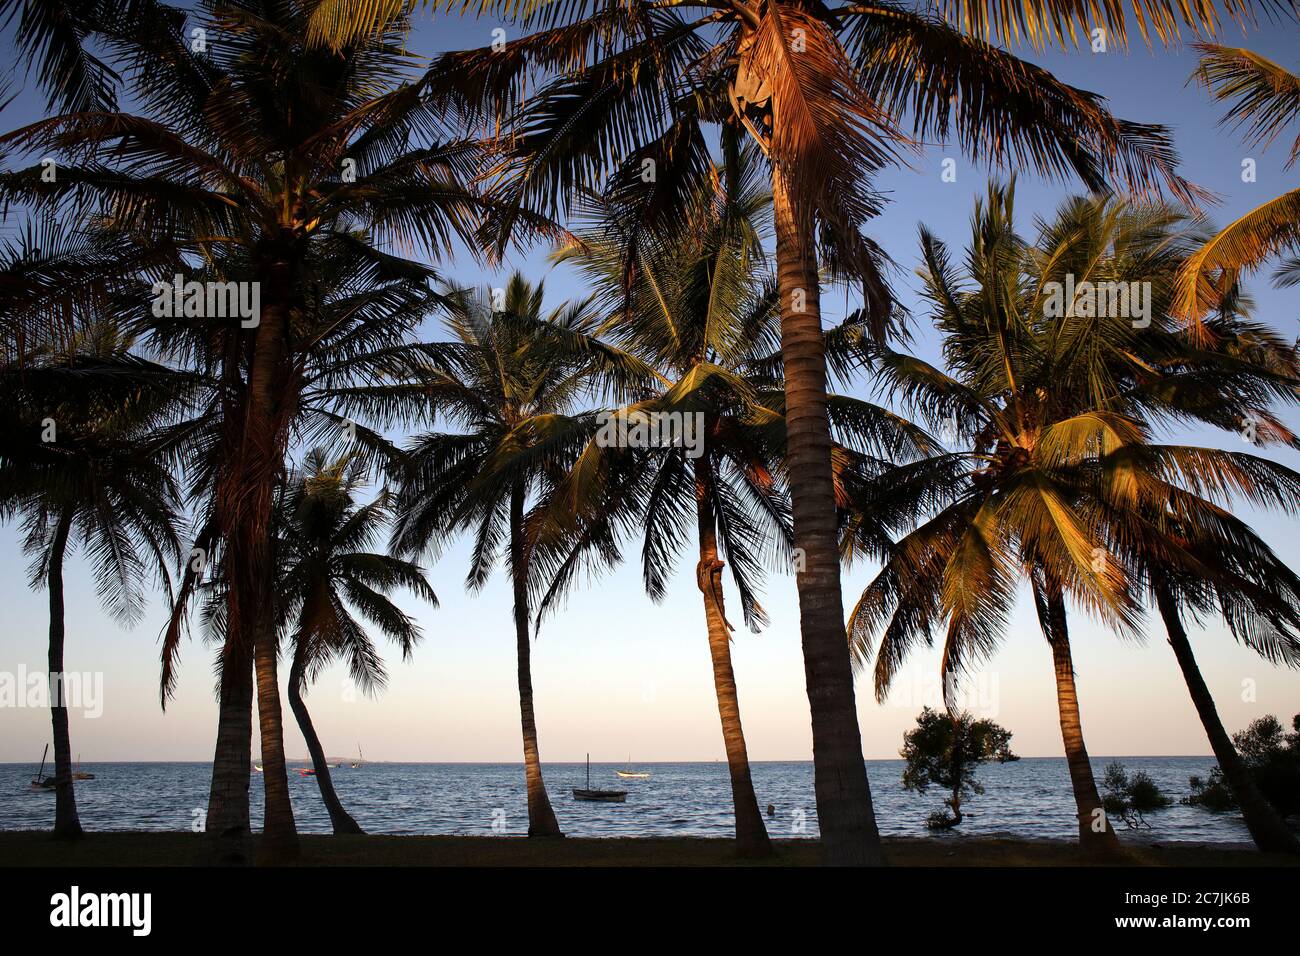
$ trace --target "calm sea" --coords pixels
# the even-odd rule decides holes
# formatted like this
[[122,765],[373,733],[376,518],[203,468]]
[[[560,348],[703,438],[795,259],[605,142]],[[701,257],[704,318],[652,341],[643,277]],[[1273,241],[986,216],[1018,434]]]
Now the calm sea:
[[[527,833],[523,770],[520,764],[426,764],[370,763],[359,769],[339,768],[332,775],[341,800],[365,830],[374,833],[407,834],[513,835]],[[653,773],[649,779],[621,779],[614,774],[621,764],[591,764],[592,787],[628,790],[624,805],[574,802],[569,789],[585,785],[583,764],[544,764],[544,772],[557,816],[565,832],[574,836],[729,836],[733,825],[726,763],[646,763],[635,768]],[[80,768],[97,778],[77,783],[77,800],[82,824],[92,830],[189,830],[207,803],[210,763],[87,763]],[[1026,758],[1014,763],[982,766],[979,777],[987,792],[970,800],[961,831],[968,834],[1007,833],[1027,837],[1071,839],[1075,834],[1072,796],[1064,759]],[[811,762],[759,762],[752,767],[760,807],[775,807],[767,823],[773,837],[809,837],[817,835]],[[902,760],[869,761],[869,773],[880,830],[891,835],[925,835],[924,820],[941,805],[941,793],[916,794],[901,787]],[[1153,829],[1140,831],[1140,840],[1246,842],[1250,838],[1239,817],[1176,805],[1147,817]],[[23,764],[0,764],[0,829],[42,829],[52,825],[54,796],[27,789],[36,767]],[[1141,757],[1121,760],[1130,771],[1144,770],[1175,800],[1188,792],[1188,777],[1207,774],[1215,762],[1209,757]],[[329,822],[314,779],[291,770],[290,784],[297,823],[302,832],[329,832]],[[251,790],[255,826],[261,822],[262,775],[253,774]],[[1099,779],[1107,758],[1093,759]]]

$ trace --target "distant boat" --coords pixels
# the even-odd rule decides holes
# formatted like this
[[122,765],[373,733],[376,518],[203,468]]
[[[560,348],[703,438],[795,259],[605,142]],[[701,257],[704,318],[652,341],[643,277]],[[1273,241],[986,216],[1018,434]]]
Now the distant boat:
[[80,764],[80,755],[78,755],[77,768],[72,775],[73,779],[78,780],[91,780],[95,779],[95,774],[82,772],[79,770]]
[[298,772],[300,776],[315,776],[316,772],[313,768],[300,768]]
[[53,790],[55,786],[55,778],[43,778],[43,770],[48,754],[49,744],[46,743],[37,777],[31,780],[30,787],[31,791],[46,792]]
[[254,764],[254,770],[259,773],[263,773],[264,771],[262,764]]
[[594,802],[625,802],[628,791],[614,790],[595,790],[590,788],[590,757],[587,753],[586,768],[586,789],[573,788],[572,792],[575,800]]
[[360,744],[358,744],[358,757],[356,761],[350,764],[352,769],[358,769],[362,767],[364,763]]
[[642,779],[651,777],[651,773],[642,771],[632,771],[629,757],[627,770],[616,770],[617,777],[626,778],[633,778]]

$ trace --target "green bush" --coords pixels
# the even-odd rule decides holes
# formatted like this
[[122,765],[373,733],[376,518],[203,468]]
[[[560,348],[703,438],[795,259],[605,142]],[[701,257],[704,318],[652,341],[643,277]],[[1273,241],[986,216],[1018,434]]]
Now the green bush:
[[[1233,740],[1245,766],[1263,795],[1284,818],[1300,812],[1300,714],[1293,716],[1291,732],[1287,732],[1279,720],[1271,714],[1254,720],[1246,730],[1233,734]],[[1195,776],[1188,780],[1193,792],[1182,800],[1184,804],[1198,806],[1217,812],[1237,809],[1237,802],[1219,767],[1215,766],[1207,781]]]
[[1103,806],[1109,816],[1123,820],[1128,828],[1150,828],[1150,824],[1145,820],[1145,814],[1166,808],[1174,803],[1144,771],[1136,771],[1131,776],[1120,762],[1113,762],[1105,768],[1103,780]]
[[1182,798],[1181,803],[1191,806],[1199,806],[1214,812],[1221,812],[1238,809],[1237,801],[1231,789],[1227,784],[1220,768],[1216,766],[1212,769],[1208,780],[1195,775],[1189,778],[1190,794]]

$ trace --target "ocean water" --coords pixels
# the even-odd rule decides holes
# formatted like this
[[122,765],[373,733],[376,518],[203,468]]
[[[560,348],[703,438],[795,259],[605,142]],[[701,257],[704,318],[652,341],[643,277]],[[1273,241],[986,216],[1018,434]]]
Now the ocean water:
[[[523,835],[527,828],[524,776],[521,764],[445,764],[368,763],[359,769],[341,768],[331,772],[339,797],[366,832],[399,834]],[[726,763],[647,763],[634,769],[652,772],[649,779],[621,779],[614,773],[622,764],[591,764],[592,787],[628,790],[626,804],[575,802],[570,788],[585,786],[584,764],[545,763],[542,770],[563,831],[574,836],[730,836],[733,824]],[[97,778],[75,784],[81,822],[90,830],[183,830],[200,827],[210,777],[209,763],[86,763],[80,768]],[[970,799],[960,831],[969,835],[1003,833],[1024,837],[1071,839],[1076,835],[1072,795],[1064,759],[1026,758],[1014,763],[983,765],[978,774],[986,792]],[[752,770],[760,808],[774,807],[767,824],[773,838],[816,837],[818,833],[810,762],[756,762]],[[868,768],[879,827],[887,835],[924,835],[926,817],[941,806],[941,792],[910,792],[901,787],[902,760],[868,761]],[[1218,814],[1177,804],[1147,817],[1152,829],[1132,832],[1132,837],[1146,841],[1249,842],[1249,835],[1237,814]],[[42,829],[52,826],[54,795],[28,789],[35,766],[0,763],[0,829]],[[1130,771],[1144,770],[1175,800],[1189,792],[1188,776],[1206,776],[1215,763],[1210,757],[1131,757],[1120,760]],[[297,824],[301,832],[326,833],[331,829],[315,782],[290,768],[290,785]],[[254,826],[260,825],[263,791],[260,773],[249,781]],[[1098,780],[1108,758],[1093,758]]]

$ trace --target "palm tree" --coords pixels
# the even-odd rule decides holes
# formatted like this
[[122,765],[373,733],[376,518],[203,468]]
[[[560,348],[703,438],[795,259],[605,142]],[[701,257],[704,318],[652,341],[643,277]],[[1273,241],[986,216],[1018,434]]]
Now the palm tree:
[[612,413],[607,420],[612,429],[662,414],[692,421],[690,448],[684,430],[676,444],[642,449],[621,449],[595,439],[574,471],[579,475],[597,470],[594,460],[611,455],[638,456],[638,488],[619,487],[589,509],[607,516],[634,510],[643,527],[642,566],[647,592],[657,601],[664,599],[675,559],[694,523],[698,550],[695,580],[701,593],[716,694],[730,774],[738,851],[752,858],[771,854],[770,842],[753,786],[730,650],[732,628],[725,613],[722,572],[729,562],[746,624],[756,632],[768,621],[756,597],[764,546],[775,540],[789,556],[789,515],[779,472],[779,449],[773,449],[773,426],[780,427],[780,413],[768,404],[779,397],[780,380],[771,374],[770,354],[777,346],[776,298],[761,243],[770,198],[758,173],[757,148],[739,148],[734,135],[725,141],[725,161],[718,165],[718,189],[700,197],[691,225],[661,239],[634,264],[635,287],[625,287],[627,210],[600,203],[590,212],[594,223],[557,257],[572,262],[612,310],[602,329],[603,337],[660,370],[654,393]]
[[129,343],[113,328],[104,326],[81,331],[66,350],[36,349],[20,364],[6,362],[0,369],[0,498],[0,519],[23,518],[24,548],[33,557],[31,583],[48,589],[50,610],[48,668],[55,761],[56,800],[54,835],[70,839],[82,835],[75,799],[65,675],[64,563],[71,549],[78,547],[91,566],[101,600],[115,619],[132,624],[148,603],[143,581],[151,576],[169,588],[168,566],[180,552],[176,534],[178,489],[164,459],[157,453],[151,434],[186,402],[191,381],[128,354]]
[[[945,625],[942,665],[946,700],[951,704],[955,678],[974,660],[991,652],[1006,628],[1019,581],[1030,583],[1041,627],[1052,653],[1062,737],[1075,798],[1081,844],[1108,849],[1118,845],[1097,791],[1082,734],[1066,610],[1067,595],[1121,628],[1133,628],[1136,605],[1117,566],[1096,566],[1092,555],[1103,543],[1099,527],[1086,514],[1088,448],[1096,442],[1107,448],[1137,439],[1138,426],[1119,417],[1083,412],[1055,401],[1052,389],[1068,355],[1042,321],[1043,282],[1026,278],[1025,243],[1013,232],[1014,188],[990,187],[987,203],[977,203],[966,267],[976,285],[965,288],[944,244],[922,229],[923,277],[952,375],[910,356],[880,350],[879,378],[944,431],[952,448],[905,466],[865,473],[856,488],[849,542],[854,551],[881,557],[885,565],[863,593],[848,619],[852,649],[860,664],[869,660],[876,637],[875,684],[881,700],[906,655],[919,639],[931,643],[933,630]],[[889,537],[895,529],[906,532],[896,544]]]
[[[608,415],[608,431],[661,415],[695,421],[692,441],[684,433],[669,445],[638,449],[609,447],[608,434],[598,434],[572,471],[580,479],[559,497],[564,507],[641,525],[643,577],[650,596],[662,600],[674,560],[695,525],[698,551],[695,580],[702,594],[717,697],[731,779],[739,852],[750,857],[770,854],[770,845],[753,787],[731,657],[729,624],[725,611],[721,574],[729,562],[746,624],[755,632],[768,621],[757,599],[763,552],[774,544],[785,568],[793,565],[793,544],[786,487],[784,401],[781,372],[777,290],[762,243],[770,233],[770,200],[757,146],[744,142],[738,127],[724,127],[715,184],[697,196],[688,220],[649,246],[633,247],[637,207],[596,199],[582,217],[592,221],[556,258],[573,262],[610,312],[596,335],[658,370],[639,400]],[[905,429],[894,416],[846,396],[830,395],[831,419],[856,446],[902,448]],[[613,455],[636,460],[611,482],[601,468]],[[840,358],[848,330],[836,329],[827,348]],[[601,489],[595,500],[586,500],[590,486]]]
[[[262,295],[255,327],[241,329],[225,354],[246,384],[226,401],[225,429],[212,482],[213,513],[206,532],[220,540],[229,574],[229,609],[221,675],[221,703],[207,830],[219,838],[246,833],[252,694],[255,674],[266,787],[265,847],[291,855],[297,846],[283,753],[273,608],[270,528],[273,502],[296,409],[292,380],[300,342],[294,325],[311,293],[310,261],[318,245],[349,246],[355,259],[383,272],[393,260],[378,248],[390,241],[440,257],[455,235],[469,241],[477,206],[473,193],[462,185],[470,173],[474,148],[446,139],[439,113],[401,42],[409,26],[402,16],[385,17],[335,51],[308,45],[304,36],[318,2],[225,4],[213,0],[196,13],[153,3],[140,4],[142,20],[103,16],[113,4],[79,3],[63,13],[86,16],[69,35],[37,17],[23,42],[52,53],[37,64],[57,103],[67,90],[59,71],[66,58],[98,41],[117,75],[125,77],[133,112],[118,108],[73,109],[0,137],[0,148],[58,159],[57,177],[45,183],[40,164],[0,174],[0,195],[70,217],[100,213],[145,249],[164,250],[187,261],[241,260],[241,282],[258,284]],[[206,39],[197,43],[191,35],[196,23]]]
[[[1278,463],[1250,454],[1215,449],[1160,445],[1120,449],[1100,463],[1104,486],[1123,491],[1110,497],[1110,549],[1142,580],[1160,617],[1208,739],[1254,841],[1261,850],[1300,853],[1300,842],[1261,794],[1222,723],[1187,636],[1183,617],[1223,619],[1233,637],[1271,663],[1300,667],[1300,580],[1246,524],[1226,509],[1233,497],[1293,513],[1300,496],[1300,475]],[[1116,398],[1136,409],[1209,421],[1232,430],[1242,421],[1256,422],[1256,443],[1298,444],[1295,436],[1268,411],[1274,400],[1296,402],[1300,360],[1291,344],[1267,328],[1228,310],[1202,322],[1202,335],[1181,336],[1174,349],[1150,356],[1145,380],[1131,383]]]
[[[303,270],[310,276],[294,326],[297,343],[281,398],[292,408],[291,432],[307,442],[344,453],[370,469],[390,463],[397,451],[378,429],[419,417],[421,389],[406,382],[423,359],[423,346],[413,340],[414,332],[440,298],[427,287],[438,275],[428,266],[375,250],[368,250],[350,234],[342,233],[316,245]],[[206,571],[224,583],[230,554],[219,534],[217,491],[232,432],[243,426],[239,413],[247,393],[247,357],[242,330],[222,320],[203,321],[179,316],[166,319],[151,316],[137,320],[151,349],[201,374],[208,385],[202,407],[169,430],[164,442],[177,466],[186,476],[192,506],[198,516],[195,552],[201,559],[187,563],[163,641],[161,692],[164,707],[176,684],[178,656],[191,599],[201,591]],[[215,259],[210,268],[195,273],[196,280],[230,281],[248,273],[246,260]],[[241,840],[218,850],[224,859],[242,857]],[[225,613],[216,616],[223,644],[228,630]],[[231,757],[248,762],[249,751],[239,748]],[[219,690],[224,700],[227,696],[219,667]],[[229,604],[228,588],[223,584],[220,597]],[[241,807],[247,820],[247,800]]]
[[[1154,567],[1179,550],[1166,542],[1152,550],[1150,526],[1141,534],[1130,526],[1150,501],[1195,499],[1166,481],[1179,468],[1195,476],[1195,488],[1228,484],[1277,501],[1275,468],[1257,459],[1248,467],[1225,454],[1217,480],[1209,451],[1151,444],[1143,420],[1191,420],[1232,427],[1248,413],[1258,413],[1262,432],[1290,435],[1264,407],[1293,387],[1277,340],[1260,327],[1225,315],[1213,323],[1222,345],[1218,355],[1190,344],[1166,317],[1178,269],[1199,240],[1177,209],[1100,199],[1070,201],[1052,221],[1041,223],[1033,246],[1016,237],[1013,226],[1013,191],[992,187],[987,207],[978,206],[966,268],[976,285],[964,288],[944,245],[923,230],[924,276],[955,378],[907,356],[882,355],[887,377],[934,420],[954,416],[948,432],[971,448],[865,477],[868,500],[860,504],[852,529],[855,546],[885,556],[887,563],[850,617],[856,654],[865,661],[873,635],[885,626],[876,663],[877,693],[883,693],[911,645],[948,620],[943,663],[946,679],[992,649],[1005,625],[1018,576],[1030,580],[1041,625],[1053,649],[1063,736],[1079,813],[1081,841],[1104,846],[1114,838],[1092,825],[1104,820],[1081,733],[1064,598],[1067,592],[1122,631],[1135,629],[1135,583],[1144,579],[1140,562],[1115,556],[1139,553]],[[1049,304],[1069,276],[1073,284],[1142,281],[1152,290],[1145,315],[1082,307],[1053,311]],[[1251,601],[1270,620],[1286,620],[1285,599],[1269,600],[1260,587],[1231,599],[1240,626],[1249,632]],[[1271,659],[1280,645],[1277,637],[1257,643]],[[914,528],[895,545],[888,538],[895,528]],[[1204,590],[1187,598],[1204,608]]]
[[597,389],[593,373],[598,369],[586,335],[593,321],[587,302],[563,306],[543,315],[544,285],[531,285],[517,272],[504,287],[450,295],[445,319],[453,341],[426,346],[427,364],[419,379],[431,412],[462,432],[426,432],[413,438],[399,474],[393,552],[401,555],[439,550],[454,533],[472,531],[474,541],[467,587],[481,589],[497,563],[504,560],[511,581],[530,836],[562,836],[546,791],[541,768],[531,671],[531,594],[555,582],[556,555],[570,544],[550,545],[543,529],[549,509],[548,499],[592,433],[592,415],[575,414],[577,402]]
[[[1222,725],[1187,638],[1183,614],[1221,616],[1236,639],[1271,662],[1297,666],[1295,576],[1246,525],[1224,509],[1234,495],[1290,512],[1296,504],[1296,475],[1284,466],[1255,456],[1209,448],[1145,444],[1119,448],[1100,462],[1108,499],[1109,552],[1123,558],[1134,580],[1144,582],[1150,603],[1157,610],[1213,750],[1240,804],[1247,826],[1260,849],[1300,853],[1300,844],[1258,791]],[[1257,444],[1282,443],[1295,447],[1297,439],[1269,408],[1276,402],[1296,402],[1300,363],[1292,345],[1266,326],[1243,316],[1248,301],[1235,285],[1221,286],[1217,313],[1186,332],[1162,315],[1131,344],[1140,361],[1118,350],[1087,401],[1150,420],[1200,421],[1239,434],[1249,422]],[[1056,250],[1078,236],[1098,233],[1068,221],[1050,234],[1043,260],[1062,258]],[[1072,240],[1082,253],[1072,261],[1095,261],[1095,240]],[[1166,297],[1163,278],[1153,308]],[[1145,244],[1161,248],[1154,235]],[[1150,224],[1164,230],[1159,216]]]
[[1242,522],[1220,505],[1161,479],[1171,474],[1190,473],[1194,483],[1209,488],[1214,497],[1226,499],[1238,489],[1257,503],[1278,506],[1292,512],[1300,492],[1300,474],[1256,456],[1197,448],[1199,460],[1187,467],[1188,450],[1160,448],[1126,456],[1122,466],[1131,468],[1136,459],[1145,465],[1140,505],[1117,508],[1116,525],[1120,527],[1111,548],[1138,566],[1157,609],[1208,740],[1259,850],[1300,854],[1300,842],[1259,790],[1221,721],[1206,682],[1200,672],[1184,624],[1184,614],[1221,617],[1235,638],[1271,662],[1300,667],[1300,579]]
[[281,576],[277,590],[293,650],[288,686],[290,704],[311,755],[315,776],[336,834],[363,832],[339,801],[332,784],[327,759],[302,697],[304,688],[334,659],[346,660],[353,683],[369,694],[387,682],[382,661],[356,613],[396,643],[407,660],[421,633],[411,618],[392,603],[387,594],[401,585],[435,606],[438,601],[418,565],[373,550],[388,519],[389,495],[385,490],[367,504],[357,506],[354,497],[364,478],[357,459],[329,462],[323,452],[313,449],[279,501],[277,524],[277,563]]
[[[1187,261],[1181,279],[1176,314],[1197,320],[1213,307],[1220,291],[1232,285],[1239,275],[1257,268],[1262,262],[1280,252],[1300,253],[1300,189],[1294,189],[1258,206],[1213,236]],[[1200,43],[1200,65],[1192,77],[1207,88],[1217,100],[1231,101],[1231,107],[1220,123],[1245,127],[1248,144],[1268,146],[1281,132],[1284,125],[1300,116],[1300,76],[1250,50]],[[1292,258],[1281,267],[1277,276],[1280,285],[1300,282],[1300,259]],[[1300,135],[1293,141],[1286,168],[1290,168],[1300,156]]]
[[[883,861],[862,756],[849,657],[845,651],[820,301],[819,262],[834,277],[860,284],[873,332],[882,338],[893,310],[872,243],[860,231],[881,205],[869,177],[920,141],[954,137],[966,153],[1033,167],[1053,176],[1076,174],[1092,189],[1113,180],[1145,187],[1163,180],[1180,196],[1193,199],[1197,192],[1173,173],[1174,156],[1164,129],[1116,120],[1097,96],[1066,85],[986,41],[1074,42],[1076,31],[1102,27],[1117,44],[1126,41],[1126,6],[1070,0],[990,0],[940,5],[948,19],[892,2],[822,4],[801,0],[693,0],[586,3],[480,0],[479,11],[515,18],[528,35],[503,46],[446,54],[430,73],[430,85],[459,98],[499,133],[498,210],[487,236],[497,247],[512,233],[522,209],[567,212],[585,187],[641,196],[639,237],[651,237],[683,219],[697,182],[710,174],[706,125],[738,122],[768,157],[774,211],[795,540],[805,568],[797,576],[805,668],[812,719],[817,800],[827,863],[876,865]],[[338,0],[318,7],[309,35],[336,46],[369,29],[375,19],[420,5],[411,0]],[[1181,21],[1210,34],[1220,25],[1216,9],[1164,0],[1141,0],[1135,19],[1144,38],[1173,39]],[[1228,15],[1250,17],[1246,0],[1229,0]],[[465,9],[460,0],[426,0],[437,9]],[[901,129],[910,113],[911,136]]]

